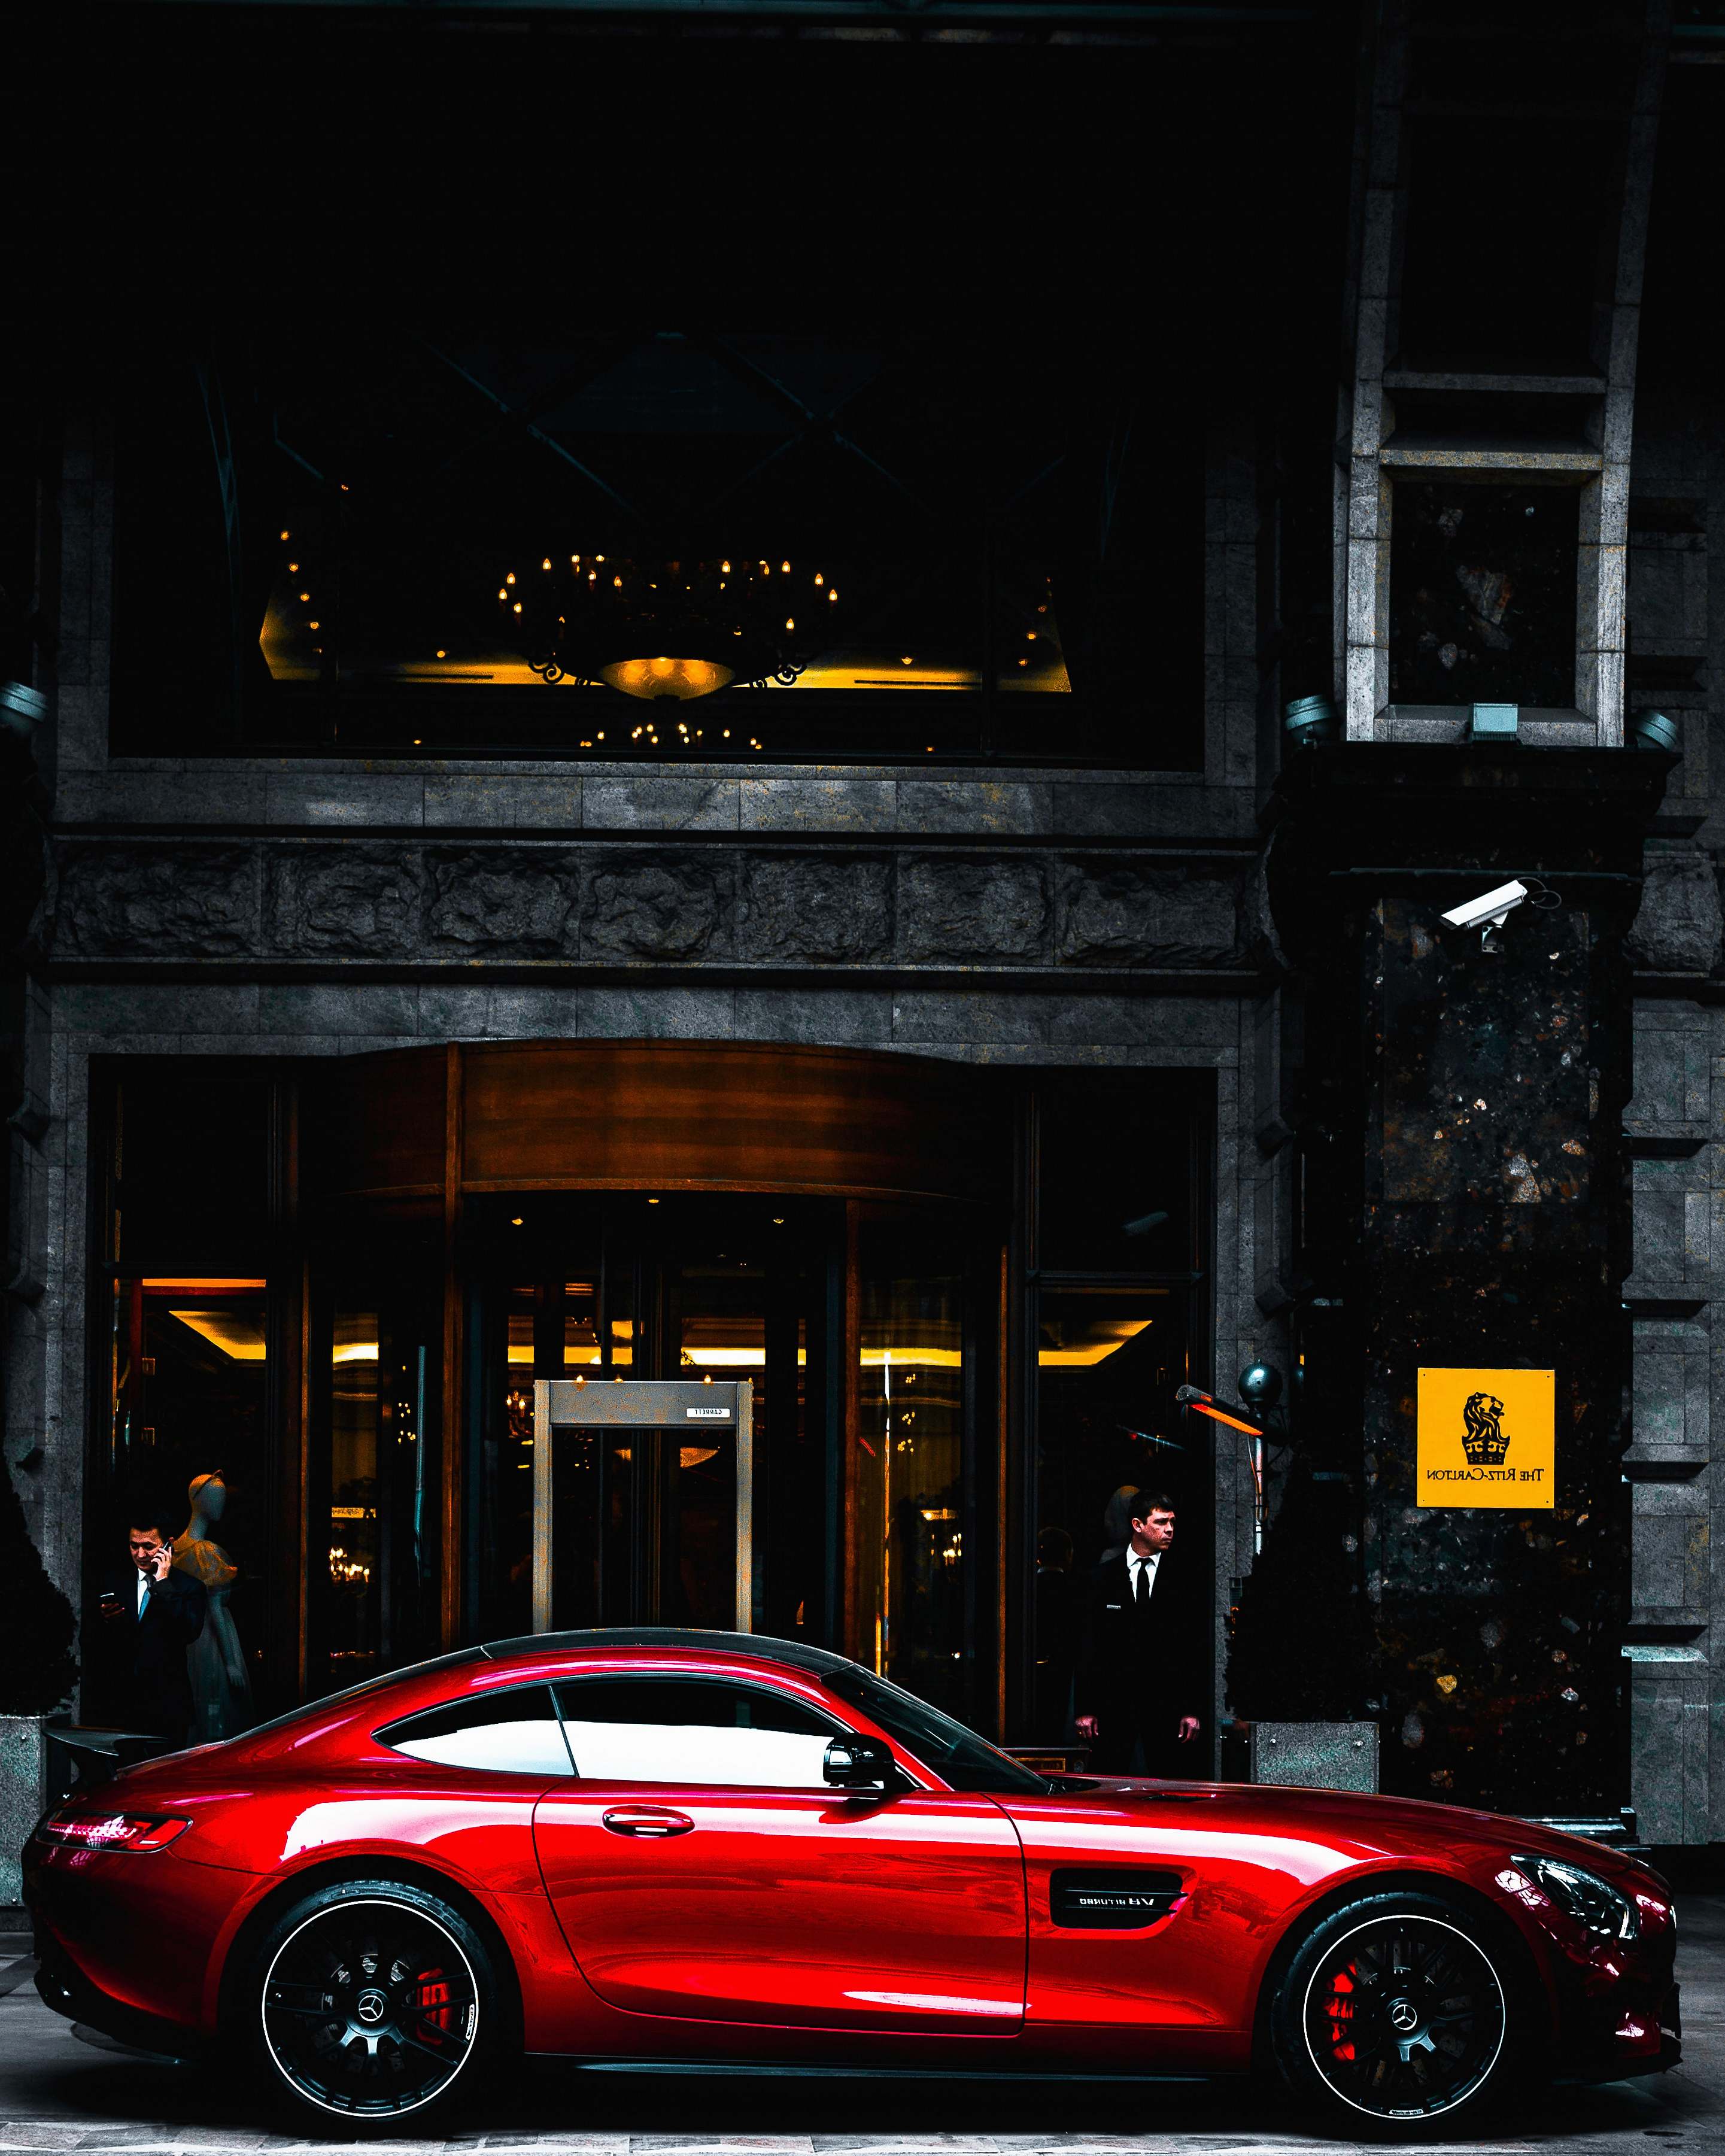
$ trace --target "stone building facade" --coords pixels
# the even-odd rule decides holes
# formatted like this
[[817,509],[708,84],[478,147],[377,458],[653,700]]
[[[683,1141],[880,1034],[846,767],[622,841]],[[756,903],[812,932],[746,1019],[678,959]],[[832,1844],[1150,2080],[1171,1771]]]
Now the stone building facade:
[[[1328,226],[1301,258],[1311,320],[1344,324],[1316,403],[1243,367],[1209,403],[1201,429],[1201,756],[1186,770],[1114,757],[643,758],[557,754],[116,752],[110,721],[116,469],[112,399],[85,376],[54,392],[35,550],[44,630],[28,665],[47,706],[30,745],[46,850],[15,973],[5,1408],[6,1458],[52,1575],[85,1604],[97,1382],[94,1073],[140,1058],[290,1062],[510,1040],[820,1045],[998,1070],[1200,1072],[1210,1091],[1199,1380],[1220,1389],[1256,1358],[1296,1373],[1325,1437],[1271,1448],[1267,1509],[1245,1445],[1207,1454],[1218,1724],[1232,1609],[1260,1558],[1264,1517],[1314,1469],[1352,1507],[1317,1528],[1322,1564],[1353,1568],[1381,1681],[1352,1707],[1382,1716],[1389,1781],[1426,1794],[1505,1794],[1467,1754],[1562,1728],[1578,1691],[1597,1712],[1579,1810],[1632,1806],[1648,1841],[1725,1840],[1725,1598],[1713,1595],[1711,1323],[1725,1204],[1719,821],[1708,746],[1725,619],[1707,537],[1725,506],[1721,409],[1703,369],[1692,259],[1721,74],[1660,11],[1577,28],[1555,94],[1551,49],[1466,13],[1385,2],[1366,10],[1357,100],[1330,112]],[[1594,1576],[1579,1619],[1554,1568],[1539,1654],[1577,1663],[1569,1688],[1507,1666],[1490,1635],[1513,1553],[1463,1519],[1437,1529],[1408,1502],[1407,1342],[1490,1364],[1525,1362],[1530,1339],[1575,1360],[1581,1467],[1558,1528]],[[1604,131],[1609,182],[1589,196],[1608,270],[1575,298],[1584,325],[1574,360],[1443,350],[1442,126],[1510,125],[1556,102]],[[1528,1120],[1491,1133],[1449,1187],[1427,1169],[1445,1028],[1550,1000],[1544,955],[1511,937],[1495,976],[1444,973],[1435,903],[1519,873],[1542,874],[1568,906],[1563,986],[1594,1047],[1592,1088],[1527,1039]],[[1573,520],[1563,556],[1577,632],[1550,662],[1570,693],[1523,692],[1510,739],[1474,739],[1445,629],[1413,608],[1414,583],[1443,579],[1471,490]],[[1297,33],[1299,65],[1329,85],[1357,40],[1340,18]],[[1510,647],[1507,597],[1462,583],[1483,667]],[[1334,703],[1336,738],[1301,749],[1281,730],[1283,705],[1322,689]],[[1543,1142],[1590,1163],[1522,1233]],[[1516,1266],[1563,1271],[1562,1295],[1524,1327]],[[1051,3],[1047,27],[1082,49],[1122,32]],[[1655,706],[1677,725],[1680,757],[1637,735],[1633,714]],[[1029,1590],[1034,1520],[1015,1527],[1012,1598]],[[1452,1639],[1429,1611],[1449,1598],[1471,1614]],[[1579,250],[1559,205],[1556,278]]]

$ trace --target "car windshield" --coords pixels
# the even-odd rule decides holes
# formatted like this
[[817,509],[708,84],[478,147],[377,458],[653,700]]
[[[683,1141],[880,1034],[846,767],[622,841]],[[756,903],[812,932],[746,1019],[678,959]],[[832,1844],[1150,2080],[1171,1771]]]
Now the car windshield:
[[865,1715],[953,1789],[962,1792],[1044,1794],[1050,1787],[1045,1779],[919,1698],[860,1669],[848,1669],[824,1677],[825,1688]]

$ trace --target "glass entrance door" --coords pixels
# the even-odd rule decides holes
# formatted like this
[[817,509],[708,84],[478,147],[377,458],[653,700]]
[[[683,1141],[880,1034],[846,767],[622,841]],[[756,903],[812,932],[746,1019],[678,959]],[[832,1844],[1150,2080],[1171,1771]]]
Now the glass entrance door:
[[535,1382],[533,1429],[532,1625],[536,1633],[623,1624],[660,1624],[747,1632],[754,1629],[752,1383],[579,1378]]

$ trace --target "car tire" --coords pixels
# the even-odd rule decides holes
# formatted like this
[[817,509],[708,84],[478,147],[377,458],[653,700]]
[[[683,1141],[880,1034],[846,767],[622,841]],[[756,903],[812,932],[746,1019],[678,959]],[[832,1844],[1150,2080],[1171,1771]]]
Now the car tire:
[[1404,1891],[1360,1895],[1327,1913],[1298,1942],[1269,2004],[1269,2034],[1273,2058],[1286,2086],[1337,2131],[1413,2139],[1481,2118],[1512,2095],[1526,2095],[1543,2079],[1546,2045],[1520,1949],[1512,1935],[1458,1901],[1435,1892]]
[[434,1891],[401,1881],[360,1879],[336,1881],[311,1890],[279,1912],[255,1944],[234,1995],[235,2010],[270,2083],[327,2128],[334,2118],[349,2130],[388,2129],[447,2111],[480,2080],[479,2062],[498,2046],[501,2030],[499,1987],[490,1953],[469,1920]]

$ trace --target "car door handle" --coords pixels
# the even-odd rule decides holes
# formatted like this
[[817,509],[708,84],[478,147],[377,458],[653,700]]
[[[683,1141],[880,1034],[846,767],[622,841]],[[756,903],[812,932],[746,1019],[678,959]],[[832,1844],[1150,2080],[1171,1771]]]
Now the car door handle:
[[643,1838],[665,1838],[691,1831],[695,1823],[689,1816],[667,1809],[640,1807],[614,1810],[603,1815],[603,1824],[608,1831],[623,1835]]

